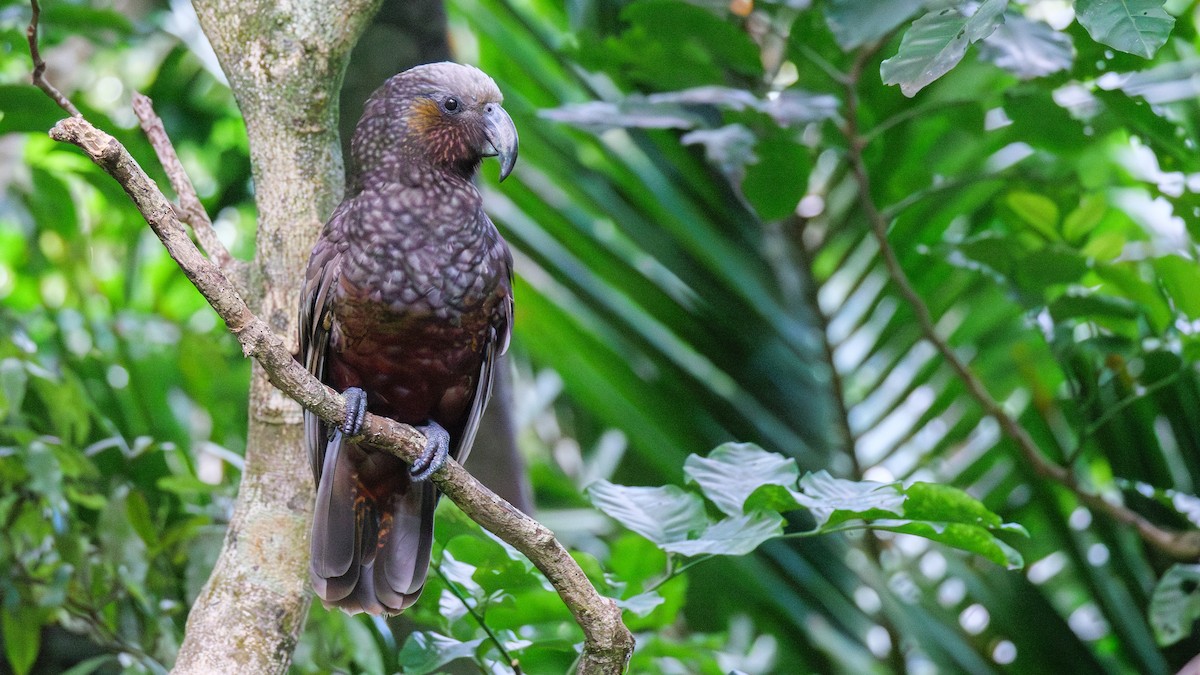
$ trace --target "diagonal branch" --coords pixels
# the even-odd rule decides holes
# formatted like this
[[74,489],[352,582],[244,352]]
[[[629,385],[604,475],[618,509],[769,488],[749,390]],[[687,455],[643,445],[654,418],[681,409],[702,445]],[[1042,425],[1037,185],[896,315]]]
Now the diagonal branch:
[[[295,360],[278,335],[248,307],[219,268],[192,243],[171,204],[117,140],[78,116],[60,121],[49,133],[56,140],[77,145],[99,166],[119,182],[173,258],[238,339],[245,354],[258,360],[276,387],[331,424],[340,425],[345,419],[344,399],[314,377]],[[611,599],[600,596],[552,532],[487,489],[451,459],[432,478],[440,490],[457,504],[464,513],[527,556],[547,577],[584,631],[585,639],[579,673],[621,673],[628,661],[635,641],[621,620],[621,611]],[[410,463],[418,457],[425,444],[423,436],[410,426],[368,413],[364,423],[363,440]]]
[[859,202],[880,248],[882,261],[899,293],[912,310],[924,336],[948,364],[986,414],[996,420],[1004,434],[1014,442],[1021,456],[1037,474],[1059,484],[1073,493],[1080,502],[1135,530],[1144,541],[1174,559],[1185,561],[1200,561],[1200,531],[1172,531],[1160,527],[1140,514],[1081,486],[1069,469],[1044,457],[1027,430],[992,397],[980,379],[938,333],[929,309],[909,280],[888,239],[888,219],[875,203],[871,193],[870,178],[863,152],[870,139],[859,127],[859,105],[857,89],[864,67],[873,52],[863,51],[857,56],[846,83],[846,117],[843,131],[848,143],[847,159],[858,186]]
[[234,258],[220,240],[211,221],[182,165],[159,116],[154,112],[152,99],[138,92],[134,92],[132,98],[132,108],[140,123],[141,127],[151,144],[179,200],[177,212],[181,221],[189,225],[204,251],[228,277],[241,295],[245,296],[249,277],[249,265],[244,261]]

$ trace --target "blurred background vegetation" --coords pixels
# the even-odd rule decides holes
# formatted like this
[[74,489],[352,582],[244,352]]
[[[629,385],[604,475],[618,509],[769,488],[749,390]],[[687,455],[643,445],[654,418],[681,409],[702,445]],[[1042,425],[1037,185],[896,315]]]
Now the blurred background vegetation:
[[[1069,468],[1074,480],[1174,529],[1200,528],[1200,339],[1200,154],[1200,60],[1196,2],[990,1],[754,0],[457,0],[446,5],[455,58],[478,64],[498,81],[521,134],[521,163],[502,188],[485,165],[484,196],[516,256],[515,416],[539,511],[608,594],[630,600],[656,584],[657,604],[626,606],[639,642],[634,673],[1174,672],[1200,651],[1200,566],[1178,564],[1034,472],[927,341],[884,267],[849,151],[860,141],[871,201],[889,222],[888,240],[943,337],[1053,461]],[[211,568],[236,491],[245,436],[247,367],[238,346],[162,250],[118,186],[75,151],[44,135],[62,113],[28,82],[27,4],[0,0],[0,570],[0,626],[7,669],[24,672],[161,672],[173,662],[189,604]],[[936,481],[961,487],[1033,536],[1010,540],[1027,562],[1014,571],[904,534],[770,541],[750,556],[713,559],[679,574],[679,563],[636,534],[623,533],[588,503],[582,488],[600,478],[631,485],[682,484],[684,458],[730,440],[747,441],[848,479]],[[43,39],[52,80],[166,185],[128,106],[132,89],[150,95],[225,243],[243,259],[253,254],[254,214],[245,132],[236,106],[185,2],[62,0],[43,7]],[[580,637],[556,599],[522,562],[444,503],[435,570],[422,603],[400,624],[313,610],[293,667],[296,672],[433,672],[455,656],[465,672],[505,672],[505,657],[520,658],[526,673],[563,672]]]

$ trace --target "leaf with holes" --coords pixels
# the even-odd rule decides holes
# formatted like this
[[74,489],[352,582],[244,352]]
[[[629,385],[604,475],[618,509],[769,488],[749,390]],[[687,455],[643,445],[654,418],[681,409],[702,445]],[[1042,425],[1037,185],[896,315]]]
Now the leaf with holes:
[[1194,622],[1200,618],[1200,564],[1174,564],[1163,576],[1154,589],[1149,608],[1149,618],[1154,630],[1159,644],[1164,646],[1174,644],[1191,635]]

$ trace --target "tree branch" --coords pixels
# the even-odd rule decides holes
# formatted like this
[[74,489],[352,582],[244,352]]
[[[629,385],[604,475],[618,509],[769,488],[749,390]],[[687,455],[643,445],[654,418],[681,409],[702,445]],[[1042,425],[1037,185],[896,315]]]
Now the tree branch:
[[866,63],[873,54],[873,50],[864,50],[858,54],[846,82],[846,117],[843,131],[848,143],[847,159],[858,186],[859,202],[879,246],[883,264],[901,296],[911,308],[924,336],[948,364],[986,414],[997,421],[1001,429],[1015,444],[1022,458],[1041,476],[1061,485],[1073,493],[1080,502],[1120,523],[1132,527],[1144,541],[1172,558],[1183,561],[1200,561],[1200,531],[1172,531],[1160,527],[1126,506],[1109,500],[1081,486],[1068,469],[1045,458],[1026,429],[993,398],[979,378],[938,333],[929,309],[910,282],[889,241],[887,232],[889,220],[875,203],[871,193],[870,178],[863,152],[871,137],[863,134],[859,127],[859,107],[857,87]]
[[[80,147],[95,163],[118,181],[176,262],[238,339],[245,354],[257,360],[276,387],[334,426],[344,421],[345,403],[341,396],[317,380],[295,360],[280,337],[272,332],[268,325],[252,312],[220,269],[195,247],[168,200],[116,139],[79,117],[61,120],[50,132],[51,138]],[[548,529],[488,490],[452,459],[432,477],[437,486],[470,517],[527,556],[545,574],[584,631],[585,639],[579,673],[621,673],[627,662],[635,642],[621,620],[621,611],[611,599],[600,596],[580,568]],[[363,428],[364,441],[411,464],[425,446],[424,437],[410,426],[368,413]]]
[[33,66],[31,77],[31,82],[42,90],[65,111],[73,117],[81,117],[81,113],[68,98],[64,95],[45,78],[46,62],[41,58],[39,46],[38,31],[40,16],[40,6],[38,0],[30,0],[32,13],[30,22],[25,30]]
[[246,296],[249,273],[249,265],[244,261],[234,258],[218,237],[212,223],[183,167],[160,118],[154,111],[152,99],[138,92],[132,94],[132,108],[140,123],[141,128],[150,142],[179,200],[177,211],[180,220],[190,226],[205,253],[213,260],[234,285],[240,295]]

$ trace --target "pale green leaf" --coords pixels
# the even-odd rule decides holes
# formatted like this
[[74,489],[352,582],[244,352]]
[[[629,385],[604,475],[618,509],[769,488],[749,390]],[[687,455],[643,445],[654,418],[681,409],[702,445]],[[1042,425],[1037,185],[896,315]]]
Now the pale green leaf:
[[745,555],[753,551],[764,542],[782,534],[783,518],[777,513],[758,511],[753,513],[727,518],[711,525],[697,538],[667,543],[662,546],[664,550],[687,556],[705,555],[729,555],[736,556]]
[[1040,21],[1032,21],[1019,14],[1008,14],[1003,24],[982,41],[980,56],[1022,79],[1042,77],[1071,68],[1075,55],[1074,47],[1069,36]]
[[1163,9],[1164,0],[1075,0],[1075,11],[1078,21],[1095,40],[1118,50],[1147,58],[1153,57],[1166,41],[1176,20]]
[[467,641],[461,641],[430,631],[418,631],[410,634],[399,654],[399,659],[405,675],[424,675],[435,671],[455,659],[472,657],[479,645],[483,642],[483,638]]
[[1174,644],[1191,635],[1194,622],[1200,618],[1200,564],[1174,564],[1160,579],[1153,592],[1148,610],[1150,623],[1153,627],[1159,644],[1164,646]]
[[892,0],[888,2],[881,2],[877,0],[829,0],[824,7],[826,21],[841,49],[848,51],[885,36],[922,8],[925,3],[921,0]]
[[775,453],[766,452],[754,444],[744,443],[726,443],[716,448],[706,457],[690,454],[684,464],[685,480],[699,485],[704,495],[724,513],[731,516],[738,516],[744,512],[743,505],[749,495],[762,486],[768,484],[795,486],[800,475],[794,460]]
[[586,490],[593,505],[629,529],[660,545],[686,539],[690,533],[702,530],[708,523],[701,498],[676,486],[648,487],[632,487],[617,485],[601,480],[590,485]]
[[903,517],[905,497],[898,484],[867,481],[853,481],[835,478],[825,471],[805,475],[800,482],[800,492],[795,494],[798,503],[809,509],[816,520],[819,528],[825,529],[848,520]]
[[655,591],[644,592],[626,599],[614,599],[616,605],[622,609],[630,612],[639,617],[645,617],[652,613],[656,608],[664,603],[665,599],[662,595]]
[[949,71],[961,61],[969,45],[990,35],[1004,20],[1004,12],[1008,4],[1008,0],[985,0],[972,15],[966,16],[958,6],[933,10],[916,20],[905,34],[896,55],[881,63],[881,74],[885,84],[899,84],[904,95],[910,97]]

